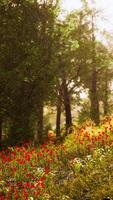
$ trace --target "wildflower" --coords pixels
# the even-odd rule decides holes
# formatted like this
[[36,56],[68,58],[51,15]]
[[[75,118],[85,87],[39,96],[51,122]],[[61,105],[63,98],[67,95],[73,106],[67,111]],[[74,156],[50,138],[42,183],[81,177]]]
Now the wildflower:
[[43,183],[39,183],[39,186],[42,188],[46,187],[45,186],[45,184]]
[[50,171],[51,170],[47,167],[45,167],[45,170],[44,170],[47,175]]
[[46,178],[47,177],[43,176],[39,179],[39,182],[41,182],[45,180]]
[[25,182],[24,185],[26,187],[30,187],[30,182]]
[[81,140],[78,142],[82,145],[85,143],[83,142],[85,141]]
[[25,175],[28,179],[31,175],[31,173],[28,173]]
[[28,161],[30,161],[30,155],[29,154],[25,156],[25,159]]
[[30,200],[34,200],[34,198],[32,197],[27,198]]

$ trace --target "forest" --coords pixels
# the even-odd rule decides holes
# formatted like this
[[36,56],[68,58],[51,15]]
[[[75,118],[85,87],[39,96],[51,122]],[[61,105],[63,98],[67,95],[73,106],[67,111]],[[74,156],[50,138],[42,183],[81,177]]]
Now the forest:
[[[76,107],[81,106],[78,120],[82,122],[90,118],[98,126],[101,118],[112,113],[112,90],[111,88],[113,75],[112,66],[112,48],[105,45],[104,42],[97,40],[96,36],[98,32],[95,21],[100,12],[89,7],[87,2],[83,1],[83,6],[80,10],[76,10],[71,13],[63,20],[59,19],[60,7],[59,1],[41,1],[19,0],[8,1],[2,0],[0,4],[0,140],[6,140],[10,144],[14,144],[35,138],[35,143],[43,143],[47,135],[47,131],[46,130],[49,125],[46,121],[44,125],[44,107],[54,107],[56,112],[56,127],[55,129],[57,138],[61,137],[60,133],[61,125],[61,113],[63,112],[65,116],[65,121],[64,125],[66,134],[73,123],[72,114],[72,106]],[[87,99],[84,103],[80,97],[81,91],[88,91]]]
[[113,121],[112,117],[113,111],[113,57],[112,36],[109,32],[99,30],[97,23],[101,14],[100,10],[89,7],[89,1],[85,0],[81,0],[83,6],[79,9],[75,9],[63,18],[61,16],[61,4],[60,0],[0,0],[0,200],[50,200],[105,200],[113,198],[113,157]]

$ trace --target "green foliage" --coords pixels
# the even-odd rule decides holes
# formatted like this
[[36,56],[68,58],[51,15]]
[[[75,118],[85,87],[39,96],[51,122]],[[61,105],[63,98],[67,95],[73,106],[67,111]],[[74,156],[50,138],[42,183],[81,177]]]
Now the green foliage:
[[[1,39],[0,46],[0,115],[4,122],[7,118],[10,123],[10,137],[15,137],[15,140],[19,140],[19,138],[29,138],[29,134],[32,134],[32,124],[31,120],[33,113],[37,114],[39,119],[40,117],[37,111],[39,106],[50,98],[51,92],[53,90],[54,80],[54,75],[53,61],[52,63],[53,58],[54,38],[55,38],[54,27],[57,14],[57,1],[53,3],[48,1],[47,2],[43,1],[40,5],[39,2],[25,0],[17,2],[19,1],[14,0],[13,2],[7,1],[3,1],[0,5],[0,35]],[[19,134],[22,136],[18,136],[18,132],[22,132]]]
[[79,113],[78,119],[78,123],[81,124],[90,119],[90,106],[88,101],[84,102],[81,104],[81,109]]

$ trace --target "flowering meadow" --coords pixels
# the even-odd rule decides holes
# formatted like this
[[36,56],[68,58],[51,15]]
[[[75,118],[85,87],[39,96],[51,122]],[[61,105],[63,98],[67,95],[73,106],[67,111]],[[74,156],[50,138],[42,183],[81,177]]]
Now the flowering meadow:
[[67,200],[65,199],[74,200],[102,200],[109,197],[111,200],[113,197],[113,121],[112,117],[107,117],[103,121],[99,127],[95,127],[92,122],[87,122],[80,127],[77,126],[73,127],[72,133],[67,136],[64,142],[59,144],[55,143],[55,133],[49,133],[49,140],[44,144],[40,146],[34,146],[30,143],[27,143],[21,146],[9,147],[5,149],[3,147],[0,153],[0,200],[58,200]]

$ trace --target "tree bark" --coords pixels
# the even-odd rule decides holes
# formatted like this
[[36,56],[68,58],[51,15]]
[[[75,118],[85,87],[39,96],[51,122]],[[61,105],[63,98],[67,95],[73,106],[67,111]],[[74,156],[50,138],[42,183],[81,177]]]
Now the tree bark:
[[2,118],[0,116],[0,145],[2,141]]
[[35,143],[41,144],[42,142],[43,144],[43,138],[44,140],[43,135],[43,116],[44,110],[43,103],[42,101],[38,107],[38,112],[37,127],[37,131],[35,137]]
[[99,110],[99,103],[97,89],[97,78],[96,63],[96,45],[95,34],[94,19],[94,13],[92,13],[92,69],[91,84],[90,98],[91,102],[91,119],[96,123],[94,124],[99,125],[100,121]]
[[63,85],[62,83],[63,91],[64,104],[65,110],[66,124],[66,135],[69,129],[72,125],[72,117],[71,110],[70,95],[66,84],[66,80],[63,80]]
[[108,73],[106,69],[105,83],[105,87],[104,100],[103,104],[104,102],[104,115],[106,116],[108,113]]
[[104,102],[104,115],[105,117],[108,113],[108,100],[107,91],[105,91],[106,95],[105,93]]
[[60,127],[61,123],[61,111],[62,103],[60,98],[59,97],[58,95],[57,109],[56,123],[56,137],[58,140],[61,139]]
[[94,67],[92,74],[92,82],[90,94],[91,106],[91,119],[96,123],[94,124],[99,125],[100,121],[99,110],[99,103],[97,91],[97,74],[95,69]]

